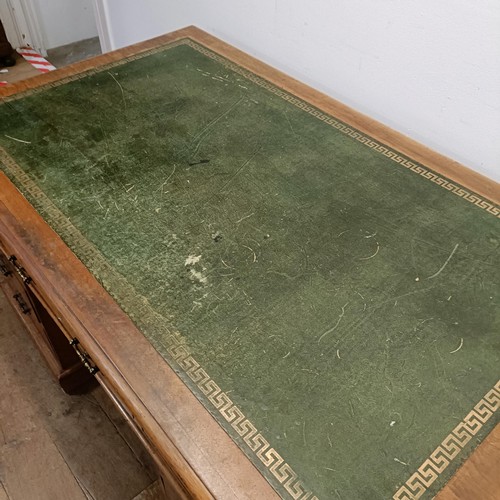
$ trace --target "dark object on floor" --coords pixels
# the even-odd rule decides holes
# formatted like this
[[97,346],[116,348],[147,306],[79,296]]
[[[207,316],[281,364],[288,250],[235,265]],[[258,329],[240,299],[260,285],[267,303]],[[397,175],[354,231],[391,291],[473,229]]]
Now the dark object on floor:
[[7,67],[11,67],[15,65],[16,63],[14,57],[3,57],[5,58],[0,58],[0,66]]
[[11,45],[8,41],[2,24],[0,20],[0,66],[4,66],[9,67],[15,65],[15,60],[13,56],[14,51]]

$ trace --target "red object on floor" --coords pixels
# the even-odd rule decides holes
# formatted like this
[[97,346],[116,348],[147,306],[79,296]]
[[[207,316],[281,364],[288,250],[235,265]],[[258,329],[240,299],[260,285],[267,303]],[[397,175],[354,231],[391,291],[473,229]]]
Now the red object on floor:
[[37,69],[42,72],[47,72],[52,71],[57,68],[53,65],[37,52],[33,48],[28,47],[17,48],[17,52],[27,61],[33,66]]

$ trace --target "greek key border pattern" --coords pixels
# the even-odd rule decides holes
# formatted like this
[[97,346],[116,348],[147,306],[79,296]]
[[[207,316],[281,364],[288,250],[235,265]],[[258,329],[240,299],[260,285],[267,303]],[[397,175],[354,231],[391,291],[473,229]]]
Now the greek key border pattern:
[[[402,166],[427,179],[500,219],[500,207],[408,159],[386,146],[316,108],[194,41],[186,38],[71,76],[49,84],[2,99],[4,103],[71,82],[180,45],[187,45],[288,102]],[[226,394],[213,380],[192,356],[181,335],[169,332],[166,345],[157,333],[153,335],[156,346],[162,353],[166,352],[195,384],[204,396],[242,439],[249,449],[271,473],[293,499],[318,500],[316,496],[306,488],[293,469],[258,431]],[[415,500],[420,498],[500,406],[500,380],[429,457],[393,496],[394,500]],[[139,297],[137,293],[123,277],[113,269],[96,248],[83,236],[4,150],[0,147],[0,160],[36,201],[44,201],[44,209],[58,229],[58,233],[77,247],[83,261],[88,263],[116,279],[122,289],[127,290],[125,297]],[[148,304],[146,298],[142,297],[141,313],[157,324],[158,315]],[[125,299],[122,307],[131,318],[135,320],[133,313],[128,313]]]
[[481,399],[467,415],[430,455],[400,488],[393,496],[393,500],[416,500],[420,498],[450,464],[455,457],[464,449],[467,444],[482,428],[500,407],[500,380],[494,387]]
[[[0,147],[0,163],[8,174],[29,197],[31,202],[42,211],[42,214],[59,235],[72,249],[113,297],[132,320],[148,326],[140,328],[146,330],[154,346],[163,356],[170,358],[195,385],[204,398],[232,428],[251,455],[256,457],[290,497],[295,500],[318,500],[311,490],[307,488],[292,467],[270,443],[222,389],[200,365],[191,354],[185,340],[180,333],[172,331],[166,324],[167,320],[151,307],[146,297],[140,295],[130,283],[118,272],[112,266],[94,245],[72,224],[71,220],[60,211],[49,198],[4,149]],[[115,290],[120,290],[120,295],[115,294]]]
[[356,140],[367,147],[385,156],[396,163],[427,179],[500,219],[500,207],[478,195],[416,163],[401,155],[396,151],[325,113],[306,102],[281,89],[273,84],[189,38],[184,38],[125,58],[117,61],[84,71],[75,75],[63,78],[57,81],[7,97],[1,98],[0,102],[8,102],[38,93],[48,88],[54,88],[115,67],[182,45],[186,45],[190,47],[250,81],[274,94],[331,126],[346,135]]
[[256,84],[331,126],[346,135],[358,141],[364,145],[417,174],[427,179],[495,216],[500,218],[500,208],[494,204],[429,170],[421,165],[413,162],[381,143],[323,112],[306,102],[281,89],[273,84],[203,46],[189,39],[185,42],[194,49],[237,73]]
[[269,442],[245,416],[229,397],[214,381],[193,357],[185,344],[185,340],[177,333],[173,333],[167,338],[168,352],[171,356],[224,418],[248,447],[286,490],[292,498],[303,500],[319,500],[316,496],[304,486],[303,482],[299,480],[296,473],[289,464],[285,462],[281,455],[271,446]]

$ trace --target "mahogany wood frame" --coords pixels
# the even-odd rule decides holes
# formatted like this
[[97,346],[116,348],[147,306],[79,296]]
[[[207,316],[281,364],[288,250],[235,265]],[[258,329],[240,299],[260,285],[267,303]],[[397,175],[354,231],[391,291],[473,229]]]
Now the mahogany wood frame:
[[[57,235],[35,211],[4,174],[0,172],[0,239],[7,253],[15,254],[33,278],[33,286],[64,330],[78,339],[100,369],[99,380],[141,436],[158,463],[164,479],[180,498],[277,498],[277,494],[241,451],[192,394],[131,321]],[[190,38],[270,81],[278,86],[439,173],[496,203],[500,203],[500,185],[437,153],[278,71],[195,27],[188,27],[168,34],[84,61],[0,89],[0,98],[31,89],[89,70],[185,37]],[[448,498],[444,489],[442,498]]]

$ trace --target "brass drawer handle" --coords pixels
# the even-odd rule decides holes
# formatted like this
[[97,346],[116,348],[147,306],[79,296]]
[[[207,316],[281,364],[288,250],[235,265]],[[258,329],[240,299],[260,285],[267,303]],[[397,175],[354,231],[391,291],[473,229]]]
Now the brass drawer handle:
[[4,262],[3,259],[0,258],[0,272],[6,277],[12,274],[12,272],[7,266]]
[[95,365],[91,358],[89,354],[84,351],[79,345],[80,343],[77,338],[73,338],[70,342],[77,354],[80,359],[91,375],[95,375],[98,371],[99,373],[99,368]]
[[9,259],[9,260],[13,265],[16,271],[19,275],[24,283],[28,285],[32,282],[32,278],[27,274],[25,269],[17,263],[17,257],[13,254]]
[[16,293],[13,297],[16,301],[18,304],[20,309],[23,314],[30,314],[30,309],[27,305],[22,296],[20,293]]

